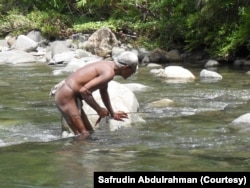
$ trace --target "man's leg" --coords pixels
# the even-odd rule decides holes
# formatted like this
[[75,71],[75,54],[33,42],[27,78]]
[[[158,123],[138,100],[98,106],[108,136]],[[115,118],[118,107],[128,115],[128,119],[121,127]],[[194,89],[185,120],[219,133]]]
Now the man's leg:
[[82,100],[81,98],[77,98],[77,101],[76,101],[78,108],[80,115],[81,113],[81,118],[84,125],[88,131],[92,132],[93,130],[93,128],[90,122],[89,121],[87,116],[83,110],[83,105]]
[[77,115],[78,117],[80,116],[76,114],[74,115],[70,115],[72,114],[62,112],[63,117],[67,123],[67,124],[73,132],[75,135],[80,134],[79,130],[80,130],[78,126],[76,126],[80,123],[77,123]]
[[93,127],[89,121],[88,117],[87,116],[83,110],[82,108],[81,112],[81,116],[82,122],[83,122],[85,126],[88,131],[93,132],[93,130],[94,132]]
[[60,106],[58,107],[62,114],[68,125],[74,133],[75,135],[84,134],[89,135],[89,133],[88,129],[83,122],[81,116],[77,107],[77,105],[74,100],[70,100],[72,101],[68,101],[66,105],[62,107],[63,106]]
[[73,92],[71,88],[65,86],[67,86],[68,85],[64,85],[56,94],[55,97],[55,101],[57,106],[59,110],[62,114],[68,125],[74,133],[76,135],[82,134],[83,135],[87,137],[90,134],[83,121],[81,117],[81,109],[79,112],[78,103],[78,99],[76,99]]

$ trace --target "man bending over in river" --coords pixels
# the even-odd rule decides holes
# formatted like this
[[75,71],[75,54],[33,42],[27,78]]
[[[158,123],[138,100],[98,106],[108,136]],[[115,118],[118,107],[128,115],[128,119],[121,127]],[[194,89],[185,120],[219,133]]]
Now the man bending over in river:
[[[114,112],[110,100],[108,90],[108,84],[116,75],[121,76],[125,79],[135,73],[138,65],[138,56],[131,52],[123,52],[116,58],[112,61],[107,61],[103,60],[88,64],[79,69],[75,72],[71,74],[63,81],[54,87],[51,91],[51,95],[55,95],[55,102],[57,107],[62,114],[67,123],[74,133],[76,135],[81,139],[87,138],[93,130],[93,128],[88,119],[85,113],[82,108],[82,99],[95,110],[99,116],[97,123],[104,117],[110,115],[114,119],[119,121],[123,121],[123,118],[128,118],[128,114],[122,111]],[[99,90],[101,97],[102,101],[106,108],[101,107],[95,100],[92,95],[95,90]]]

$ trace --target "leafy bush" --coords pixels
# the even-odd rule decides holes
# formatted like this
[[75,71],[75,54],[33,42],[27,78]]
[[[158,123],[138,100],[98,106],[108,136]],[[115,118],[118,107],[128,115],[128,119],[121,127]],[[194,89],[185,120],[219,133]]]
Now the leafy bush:
[[168,50],[175,48],[182,50],[205,50],[214,56],[220,56],[224,57],[230,55],[234,56],[243,49],[248,53],[250,52],[250,39],[249,35],[250,31],[250,1],[220,0],[162,0],[158,1],[152,0],[79,0],[46,0],[42,1],[38,0],[22,0],[18,1],[12,0],[0,0],[0,36],[4,36],[9,33],[13,34],[24,33],[31,29],[40,29],[48,39],[63,38],[68,36],[73,32],[91,33],[102,27],[108,27],[115,32],[122,30],[127,34],[136,33],[138,39],[129,41],[136,46],[144,46],[151,49],[157,47]]
[[229,53],[234,56],[236,53],[237,55],[238,50],[242,49],[242,48],[244,45],[249,52],[250,50],[250,39],[249,35],[250,31],[250,8],[248,7],[241,7],[240,9],[239,7],[240,23],[239,21],[240,24],[235,25],[235,27],[231,29],[231,34],[227,36],[226,41],[227,42],[220,50],[220,55],[223,55]]
[[185,34],[186,47],[184,48],[191,50],[199,48],[205,49],[211,55],[216,57],[220,56],[222,57],[235,56],[236,52],[245,45],[248,38],[247,32],[249,32],[250,20],[249,22],[250,15],[248,11],[248,1],[221,0],[201,1],[195,12],[188,14],[187,21],[187,31]]
[[20,34],[27,32],[32,26],[32,22],[25,16],[21,14],[18,10],[13,10],[8,12],[8,15],[1,15],[0,20],[0,36],[4,37],[5,36],[9,34],[14,36]]
[[62,38],[69,37],[70,33],[70,29],[68,28],[72,28],[72,22],[69,16],[66,16],[57,12],[51,10],[49,11],[33,11],[27,15],[27,18],[33,23],[33,27],[32,29],[36,28],[41,30],[44,35],[49,39]]

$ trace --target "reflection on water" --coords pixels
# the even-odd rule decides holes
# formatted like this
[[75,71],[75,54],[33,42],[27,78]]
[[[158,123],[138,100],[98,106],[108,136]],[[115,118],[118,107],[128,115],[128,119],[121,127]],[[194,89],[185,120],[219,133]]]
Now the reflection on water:
[[[34,64],[30,66],[11,66],[1,65],[0,78],[0,120],[0,175],[0,187],[84,187],[93,187],[93,171],[250,171],[250,145],[248,132],[241,133],[229,127],[232,121],[241,115],[249,112],[249,106],[248,101],[250,97],[250,77],[239,70],[234,70],[224,67],[219,68],[218,72],[223,76],[223,80],[217,81],[205,81],[198,78],[200,68],[188,67],[197,77],[196,81],[183,83],[179,82],[171,83],[158,78],[154,78],[146,67],[141,67],[138,73],[125,81],[120,78],[114,78],[118,81],[123,83],[134,82],[149,86],[148,90],[135,92],[140,104],[140,114],[146,120],[145,124],[136,125],[132,128],[124,128],[117,131],[111,132],[103,127],[99,129],[86,141],[75,141],[74,138],[60,139],[60,115],[48,95],[51,87],[67,75],[59,75],[55,76],[51,73],[54,68],[39,64]],[[152,102],[162,99],[171,99],[175,104],[165,108],[149,105]]]

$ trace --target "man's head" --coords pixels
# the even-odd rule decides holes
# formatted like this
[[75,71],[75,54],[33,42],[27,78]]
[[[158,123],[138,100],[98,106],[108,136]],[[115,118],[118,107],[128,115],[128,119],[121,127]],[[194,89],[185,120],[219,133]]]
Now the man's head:
[[119,55],[118,56],[113,58],[116,64],[119,68],[126,66],[127,66],[134,70],[135,71],[136,71],[138,64],[138,57],[135,53],[127,51],[123,52]]
[[138,65],[138,57],[135,53],[127,51],[126,51],[124,52],[123,52],[119,55],[118,56],[113,58],[114,61],[119,70],[119,75],[126,79],[127,78],[132,75],[132,74],[136,72]]

